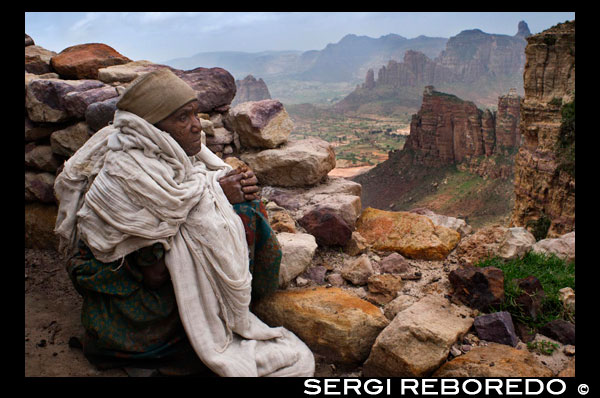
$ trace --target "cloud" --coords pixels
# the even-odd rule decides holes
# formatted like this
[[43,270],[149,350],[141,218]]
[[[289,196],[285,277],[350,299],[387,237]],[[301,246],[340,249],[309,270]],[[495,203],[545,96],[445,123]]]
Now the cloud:
[[93,24],[101,15],[100,13],[93,12],[89,12],[84,15],[84,18],[78,21],[69,28],[69,31],[74,32],[84,30],[92,26]]
[[202,14],[198,12],[143,12],[139,14],[138,20],[142,23],[151,23],[162,22],[175,19],[181,18],[185,18],[196,17]]

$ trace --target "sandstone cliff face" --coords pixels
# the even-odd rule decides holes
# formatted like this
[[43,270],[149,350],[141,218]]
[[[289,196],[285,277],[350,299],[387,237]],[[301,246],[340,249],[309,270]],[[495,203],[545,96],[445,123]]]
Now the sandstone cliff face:
[[483,76],[503,76],[522,73],[525,59],[523,51],[526,43],[522,36],[524,27],[519,23],[519,33],[514,36],[487,34],[478,29],[464,31],[449,39],[446,48],[435,61],[439,64],[451,70],[460,77],[461,81],[468,82],[474,82]]
[[403,62],[399,63],[391,59],[386,66],[381,67],[378,73],[378,78],[375,86],[389,86],[397,88],[401,87],[423,85],[423,84],[432,85],[443,83],[449,83],[457,81],[457,76],[450,70],[438,64],[430,59],[424,54],[417,51],[410,50],[405,53]]
[[[528,222],[538,220],[544,215],[552,221],[547,235],[552,238],[575,229],[575,183],[574,172],[570,173],[560,167],[561,161],[556,149],[561,136],[562,108],[575,100],[575,21],[559,24],[543,32],[529,37],[525,51],[526,61],[524,72],[524,83],[525,95],[521,107],[521,120],[520,129],[524,139],[515,160],[515,206],[511,221],[511,226],[526,226]],[[572,133],[574,143],[574,127]]]
[[413,50],[406,51],[402,63],[392,59],[378,70],[375,81],[373,68],[367,72],[365,82],[341,101],[334,106],[343,111],[356,111],[363,103],[375,101],[394,101],[400,105],[408,107],[418,107],[418,98],[424,86],[431,85],[486,106],[494,106],[497,97],[512,87],[518,87],[521,92],[523,69],[525,61],[524,49],[527,43],[525,38],[530,34],[526,22],[520,21],[516,35],[512,36],[485,33],[477,29],[464,31],[449,39],[444,50],[436,58],[430,58],[422,52]]
[[272,98],[266,84],[261,77],[257,80],[253,75],[249,75],[242,80],[236,80],[236,87],[237,89],[235,98],[233,99],[232,106],[245,102],[252,101],[259,101]]
[[498,112],[494,113],[488,110],[484,111],[479,110],[472,102],[462,100],[455,96],[435,91],[432,86],[427,86],[423,94],[423,102],[420,111],[412,117],[410,134],[405,144],[405,148],[414,152],[414,158],[417,163],[429,166],[462,162],[471,158],[482,156],[490,156],[500,151],[506,151],[518,145],[520,140],[518,127],[519,113],[519,97],[513,92],[499,98]]

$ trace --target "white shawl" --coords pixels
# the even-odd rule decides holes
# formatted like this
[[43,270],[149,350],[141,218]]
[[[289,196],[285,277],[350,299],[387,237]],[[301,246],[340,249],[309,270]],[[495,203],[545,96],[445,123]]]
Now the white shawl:
[[172,137],[134,114],[117,109],[113,124],[97,132],[66,163],[55,183],[55,191],[60,203],[55,231],[60,237],[62,252],[71,254],[80,238],[88,245],[97,259],[104,262],[115,261],[138,249],[160,241],[166,249],[165,262],[171,276],[181,320],[191,343],[200,358],[211,370],[222,376],[312,376],[314,372],[314,358],[308,347],[291,332],[282,327],[270,328],[249,311],[251,284],[247,244],[243,224],[224,194],[218,182],[231,168],[202,144],[201,152],[190,158]]

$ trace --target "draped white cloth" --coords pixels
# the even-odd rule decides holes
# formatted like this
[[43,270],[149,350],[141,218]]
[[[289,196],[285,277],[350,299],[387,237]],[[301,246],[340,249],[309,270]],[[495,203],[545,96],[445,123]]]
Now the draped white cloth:
[[97,132],[66,163],[55,183],[55,192],[60,202],[55,231],[60,237],[62,252],[72,254],[79,238],[85,242],[98,260],[105,262],[115,261],[138,249],[160,242],[166,248],[165,263],[170,273],[183,326],[196,353],[209,368],[221,376],[312,376],[314,372],[314,357],[306,345],[291,332],[282,327],[271,328],[250,312],[251,275],[249,271],[248,249],[243,224],[224,194],[218,182],[232,168],[202,145],[201,152],[190,158],[172,137],[134,114],[117,109],[113,124]]

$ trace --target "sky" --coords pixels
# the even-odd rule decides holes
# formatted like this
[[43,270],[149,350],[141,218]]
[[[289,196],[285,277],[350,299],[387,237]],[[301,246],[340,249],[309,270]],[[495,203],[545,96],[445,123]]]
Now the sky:
[[188,57],[202,52],[225,51],[255,52],[293,50],[299,51],[322,50],[328,43],[338,43],[347,33],[376,38],[392,33],[411,39],[420,35],[449,38],[467,29],[479,29],[487,33],[515,35],[519,21],[525,20],[533,34],[543,31],[558,23],[575,19],[575,12],[303,12],[25,12],[25,33],[32,37],[35,44],[57,53],[70,46],[87,43],[105,43],[132,60],[147,60],[157,63],[180,57]]

